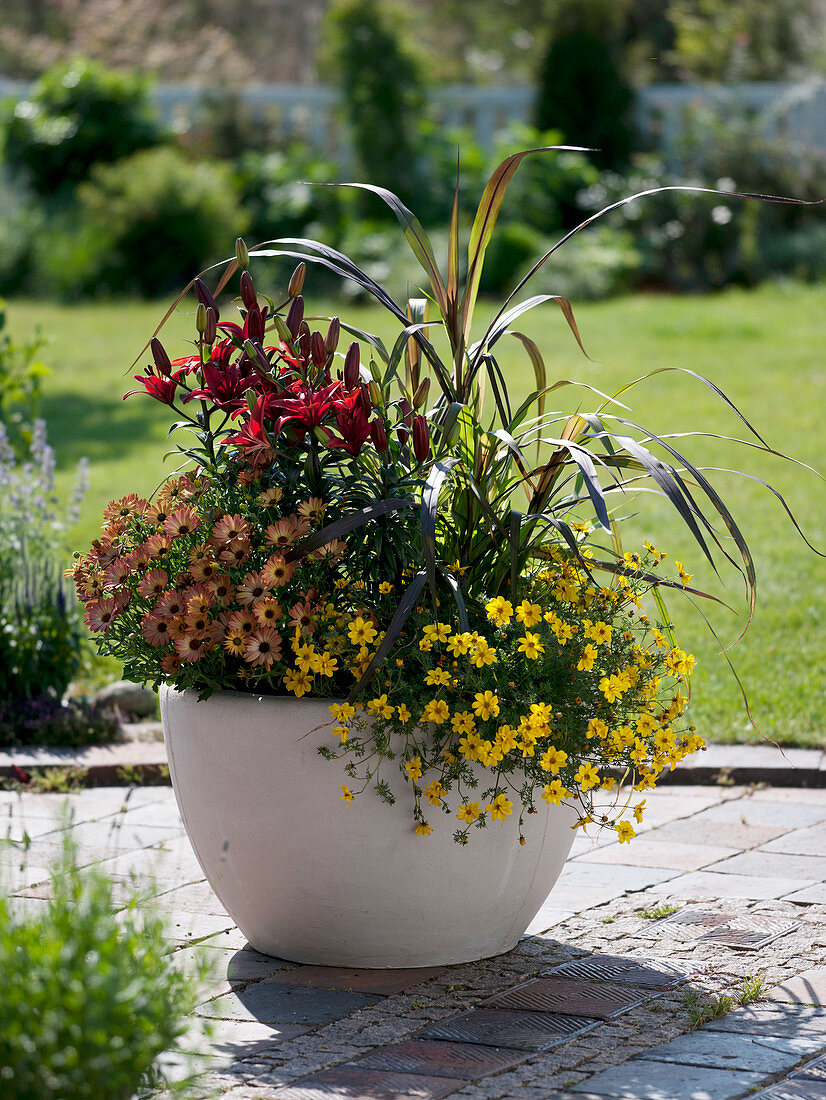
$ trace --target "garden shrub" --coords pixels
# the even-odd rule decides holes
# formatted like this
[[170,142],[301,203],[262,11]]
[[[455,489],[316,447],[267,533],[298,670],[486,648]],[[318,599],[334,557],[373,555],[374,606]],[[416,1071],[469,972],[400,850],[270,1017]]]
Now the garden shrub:
[[[61,699],[51,694],[40,694],[33,698],[0,697],[0,748],[14,748],[51,745],[60,747],[107,743],[115,740],[119,730],[119,721],[113,710],[81,699]],[[0,648],[0,660],[4,659]]]
[[248,221],[239,204],[239,195],[229,167],[213,162],[192,162],[174,148],[164,147],[139,152],[112,165],[98,165],[89,180],[78,187],[79,227],[66,223],[41,252],[41,269],[47,282],[55,283],[64,294],[137,294],[148,297],[174,291],[185,285],[192,275],[226,254],[229,243],[246,231]]
[[149,82],[140,74],[111,71],[92,61],[79,59],[67,64],[59,64],[48,70],[35,85],[30,98],[17,103],[7,111],[5,123],[5,159],[11,170],[22,173],[37,193],[47,198],[86,179],[95,165],[113,162],[162,141],[164,136],[149,98]]
[[196,1004],[196,988],[203,975],[205,965],[198,960],[189,974],[171,962],[161,913],[141,905],[138,891],[124,913],[117,914],[112,880],[94,868],[79,871],[75,846],[67,838],[61,858],[51,873],[52,897],[38,913],[18,912],[13,900],[0,895],[0,1067],[0,1094],[7,1100],[129,1100],[142,1087],[160,1083],[155,1065],[160,1055],[174,1047],[187,1029],[186,1016]]
[[23,342],[16,342],[6,330],[6,315],[5,304],[0,298],[0,423],[4,426],[7,440],[19,454],[23,445],[30,441],[32,426],[40,407],[42,379],[50,373],[40,358],[40,353],[46,345],[46,339],[38,332]]

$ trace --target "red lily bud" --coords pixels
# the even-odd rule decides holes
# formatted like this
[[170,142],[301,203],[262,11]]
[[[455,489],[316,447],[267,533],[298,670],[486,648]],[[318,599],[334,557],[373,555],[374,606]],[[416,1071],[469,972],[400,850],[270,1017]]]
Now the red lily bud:
[[335,316],[331,321],[325,340],[325,347],[327,355],[332,355],[335,351],[338,345],[340,334],[340,320]]
[[319,331],[313,331],[310,340],[310,352],[314,364],[318,367],[323,366],[326,361],[327,354],[324,339]]
[[388,439],[384,425],[380,419],[374,419],[370,424],[370,435],[377,452],[382,453],[387,450],[388,444]]
[[208,305],[206,312],[206,320],[204,334],[204,339],[207,344],[211,345],[215,342],[217,331],[217,325],[218,315],[215,309]]
[[399,405],[400,412],[404,423],[408,428],[412,426],[412,417],[413,409],[406,397],[405,397],[400,400]]
[[212,294],[206,285],[201,279],[197,278],[194,282],[194,288],[199,302],[207,308],[212,308],[215,312],[217,319],[220,316],[217,304]]
[[346,389],[350,390],[354,388],[358,383],[360,375],[359,369],[360,359],[360,351],[358,342],[354,342],[350,346],[346,354],[344,364],[344,384]]
[[288,297],[293,299],[299,296],[302,292],[306,271],[306,263],[300,262],[292,274],[288,287]]
[[160,342],[156,337],[152,337],[150,341],[150,348],[152,356],[159,374],[168,377],[171,373],[171,362],[168,355]]
[[258,309],[258,303],[252,279],[248,271],[244,270],[241,275],[240,280],[240,292],[243,303],[247,310]]
[[257,308],[252,308],[247,315],[247,330],[250,338],[254,340],[263,341],[264,335],[264,323],[261,311]]
[[362,383],[359,388],[359,402],[365,413],[368,417],[373,411],[373,406],[368,386],[366,384]]
[[288,311],[286,319],[286,324],[294,340],[297,336],[303,319],[304,311],[304,302],[301,296],[297,296],[292,302]]
[[430,451],[430,439],[429,430],[425,418],[418,414],[413,421],[412,433],[414,453],[418,462],[422,463],[429,457]]

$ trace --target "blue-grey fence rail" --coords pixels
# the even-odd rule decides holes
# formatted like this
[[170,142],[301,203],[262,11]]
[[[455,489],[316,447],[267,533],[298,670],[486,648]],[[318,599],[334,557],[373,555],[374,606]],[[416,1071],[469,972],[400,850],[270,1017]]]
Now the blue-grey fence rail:
[[[794,143],[826,151],[826,82],[813,80],[799,83],[749,83],[722,85],[654,84],[639,89],[635,117],[640,133],[665,153],[674,149],[691,110],[699,104],[725,111],[744,106],[762,119],[767,131]],[[237,94],[255,116],[267,121],[278,140],[303,140],[345,163],[349,160],[349,145],[341,109],[341,95],[336,88],[324,85],[250,85],[229,94]],[[501,86],[444,85],[430,90],[430,113],[445,126],[469,129],[483,148],[490,148],[498,131],[513,121],[530,121],[536,93],[530,86]],[[172,128],[183,133],[197,125],[206,107],[208,90],[191,84],[159,84],[153,94],[163,117]],[[32,86],[0,77],[0,96],[24,102]]]

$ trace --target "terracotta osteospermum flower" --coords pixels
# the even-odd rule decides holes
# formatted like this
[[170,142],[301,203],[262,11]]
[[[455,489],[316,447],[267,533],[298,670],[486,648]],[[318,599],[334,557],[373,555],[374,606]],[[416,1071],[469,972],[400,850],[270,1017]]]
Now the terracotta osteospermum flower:
[[235,595],[235,589],[229,577],[224,574],[216,574],[209,583],[209,588],[215,599],[216,604],[221,605],[225,605],[233,600]]
[[120,520],[127,520],[133,517],[141,515],[145,512],[149,503],[135,494],[131,493],[119,500],[110,502],[104,510],[104,519],[108,522]]
[[316,625],[316,610],[310,602],[306,601],[299,601],[289,611],[291,628],[299,628],[303,634],[311,635],[314,633]]
[[243,565],[250,553],[252,548],[249,538],[243,538],[234,540],[223,549],[220,554],[220,560],[234,566],[239,566]]
[[168,584],[168,575],[164,569],[155,569],[146,573],[142,578],[138,586],[138,595],[144,598],[154,597],[157,598],[163,594]]
[[245,653],[249,636],[247,633],[242,630],[229,627],[224,634],[223,641],[223,647],[230,655],[238,657],[243,657]]
[[251,634],[256,627],[256,620],[250,611],[245,610],[243,611],[238,611],[231,615],[228,624],[229,629],[239,631],[247,635]]
[[189,633],[185,633],[180,637],[176,638],[174,643],[176,652],[183,663],[195,663],[203,658],[206,640],[205,636],[197,636]]
[[258,623],[264,626],[274,627],[283,615],[283,609],[280,603],[275,599],[271,597],[267,597],[258,600],[252,605],[252,610]]
[[250,525],[238,514],[223,516],[213,527],[211,536],[214,543],[219,546],[224,546],[234,540],[250,537]]
[[157,614],[169,617],[174,617],[183,613],[186,607],[186,602],[182,594],[175,590],[169,590],[162,595],[157,602],[154,609]]
[[142,635],[150,645],[159,646],[171,642],[170,620],[161,617],[152,611],[144,617],[141,626]]
[[294,574],[296,567],[293,563],[288,563],[282,555],[276,554],[270,557],[261,570],[261,576],[270,588],[275,589],[287,584]]
[[130,573],[129,565],[122,559],[115,559],[106,572],[104,578],[104,584],[108,587],[115,587],[121,585]]
[[119,611],[115,599],[94,600],[88,605],[85,617],[85,621],[90,631],[106,633],[110,627]]
[[261,573],[256,572],[248,574],[236,589],[236,597],[238,602],[245,606],[250,605],[261,599],[270,595],[270,590]]
[[254,666],[262,666],[269,669],[272,664],[281,657],[281,636],[273,629],[266,627],[260,627],[248,639],[243,659]]
[[309,530],[309,526],[304,520],[300,520],[295,516],[290,516],[269,525],[265,531],[266,541],[271,545],[277,547],[287,547],[292,545]]
[[166,519],[163,526],[166,533],[172,538],[182,537],[193,533],[199,525],[200,520],[196,512],[191,508],[185,506],[179,508]]

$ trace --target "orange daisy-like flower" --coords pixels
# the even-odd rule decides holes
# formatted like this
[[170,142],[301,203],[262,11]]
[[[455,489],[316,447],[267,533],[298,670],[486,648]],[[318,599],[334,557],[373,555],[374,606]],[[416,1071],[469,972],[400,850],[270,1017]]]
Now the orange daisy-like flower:
[[295,543],[304,532],[295,516],[290,516],[268,526],[265,531],[265,538],[270,545],[278,547],[287,547]]
[[209,588],[213,595],[217,604],[222,605],[231,602],[235,594],[234,586],[228,576],[224,574],[217,574],[209,583]]
[[256,622],[252,613],[248,610],[242,610],[234,613],[230,618],[228,624],[229,629],[241,631],[246,635],[250,635],[256,629]]
[[254,666],[262,666],[269,669],[273,662],[281,658],[281,636],[273,629],[266,627],[261,627],[248,638],[244,655],[244,659]]
[[149,503],[135,494],[131,493],[117,501],[111,501],[104,510],[104,518],[107,522],[127,519],[141,515],[145,512]]
[[171,546],[171,539],[164,535],[158,533],[150,536],[145,543],[145,549],[149,559],[152,560],[162,559],[167,555]]
[[161,658],[161,668],[166,672],[170,674],[179,671],[182,666],[182,662],[177,653],[168,653]]
[[115,599],[95,600],[88,606],[84,620],[91,631],[105,633],[110,627],[118,612],[118,608]]
[[149,506],[146,514],[148,519],[159,527],[163,527],[166,521],[172,513],[174,505],[159,498]]
[[163,616],[172,617],[182,614],[186,607],[186,603],[181,593],[174,590],[169,590],[162,595],[156,603],[154,609],[155,613]]
[[223,549],[220,554],[220,560],[225,562],[231,565],[240,566],[245,562],[251,551],[251,543],[249,538],[235,539]]
[[151,559],[146,545],[142,545],[135,548],[125,559],[131,570],[143,572],[148,566]]
[[226,651],[233,656],[239,657],[243,657],[246,650],[248,639],[248,634],[241,630],[228,628],[224,634],[223,639],[223,646]]
[[266,597],[256,601],[251,608],[257,621],[263,626],[269,626],[274,627],[283,614],[283,608],[277,600],[271,597]]
[[205,640],[205,636],[198,636],[188,633],[184,633],[183,635],[175,639],[174,643],[176,652],[183,663],[195,663],[203,658]]
[[170,621],[152,612],[144,616],[141,627],[143,636],[150,645],[159,646],[167,643],[172,640],[170,630]]
[[200,543],[191,548],[188,555],[189,563],[196,564],[203,561],[214,561],[212,550],[207,543]]
[[224,515],[220,520],[215,523],[212,529],[212,541],[220,546],[224,546],[232,541],[250,537],[250,525],[239,515]]
[[188,628],[186,624],[185,619],[181,616],[175,616],[170,622],[169,630],[171,637],[174,641],[185,636],[188,632]]
[[298,601],[289,611],[291,627],[299,628],[303,634],[311,635],[314,632],[316,624],[316,615],[315,608],[307,601]]
[[342,540],[335,539],[322,545],[314,552],[314,556],[320,559],[327,558],[331,560],[335,560],[343,556],[346,549],[346,543]]
[[165,532],[172,538],[184,537],[193,533],[199,525],[200,519],[193,509],[185,506],[178,509],[167,518],[163,525]]
[[198,611],[188,612],[184,619],[187,630],[190,634],[204,636],[207,631],[210,624],[209,618],[206,614]]
[[259,494],[258,498],[258,503],[264,507],[270,507],[276,504],[282,499],[283,494],[282,489],[276,486],[268,489]]
[[122,559],[116,559],[108,568],[104,576],[104,584],[108,587],[115,587],[120,585],[130,575],[130,569],[126,562]]
[[212,580],[218,572],[218,566],[215,562],[208,560],[204,560],[193,564],[190,570],[192,577],[199,582],[207,582]]
[[288,563],[281,554],[271,555],[261,570],[261,575],[270,589],[276,589],[288,583],[295,571],[296,567],[293,563]]
[[138,595],[144,598],[154,597],[157,598],[163,594],[168,584],[169,579],[166,571],[162,569],[154,569],[144,575],[138,585]]
[[270,590],[261,573],[255,572],[247,575],[242,582],[236,589],[236,597],[238,602],[244,606],[252,604],[258,600],[270,595]]
[[186,609],[188,615],[197,614],[206,615],[208,611],[214,604],[214,597],[211,591],[206,590],[194,592],[187,600]]
[[310,499],[299,504],[297,509],[298,515],[307,520],[322,518],[327,508],[327,504],[317,497],[311,497]]

